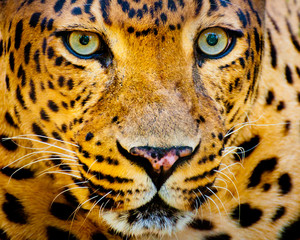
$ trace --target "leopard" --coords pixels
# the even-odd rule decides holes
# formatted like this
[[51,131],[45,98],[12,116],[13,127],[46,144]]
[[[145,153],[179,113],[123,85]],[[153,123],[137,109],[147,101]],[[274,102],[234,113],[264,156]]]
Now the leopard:
[[0,240],[105,240],[109,239],[138,240],[146,239],[177,240],[298,240],[300,236],[300,0],[0,0],[0,225]]

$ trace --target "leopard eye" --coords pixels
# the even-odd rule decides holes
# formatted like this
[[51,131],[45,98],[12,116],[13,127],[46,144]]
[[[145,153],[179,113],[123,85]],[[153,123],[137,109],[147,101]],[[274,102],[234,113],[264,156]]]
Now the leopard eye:
[[97,34],[89,32],[77,31],[73,31],[75,32],[71,32],[68,38],[68,42],[70,47],[75,53],[83,56],[87,56],[91,55],[95,53],[99,50],[101,46],[101,42],[99,37]]
[[214,28],[209,28],[203,31],[200,35],[197,42],[198,47],[201,52],[202,53],[208,56],[215,57],[220,54],[224,52],[228,47],[230,43],[230,40],[226,31],[221,28],[217,27],[212,27]]

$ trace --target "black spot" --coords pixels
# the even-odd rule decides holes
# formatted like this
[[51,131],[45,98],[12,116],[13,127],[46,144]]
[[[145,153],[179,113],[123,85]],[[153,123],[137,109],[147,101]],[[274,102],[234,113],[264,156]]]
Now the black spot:
[[67,127],[66,124],[62,124],[61,128],[64,133],[68,132],[67,131]]
[[36,50],[35,54],[34,55],[34,60],[36,64],[36,70],[37,72],[41,72],[39,58],[40,54],[39,50]]
[[54,89],[54,84],[50,81],[48,81],[48,86],[50,89]]
[[253,171],[249,179],[249,181],[248,188],[255,187],[260,183],[261,179],[262,176],[264,172],[269,172],[274,170],[277,163],[277,159],[275,158],[269,158],[271,159],[266,159],[259,162]]
[[268,36],[270,44],[270,48],[271,52],[270,51],[271,60],[271,64],[273,68],[276,68],[277,66],[277,52],[276,48],[273,43],[272,38],[270,31],[268,31]]
[[91,240],[109,240],[105,237],[106,236],[101,233],[94,233],[93,235],[92,233]]
[[52,30],[54,20],[52,19],[51,18],[48,22],[47,26],[47,30],[50,31]]
[[47,240],[67,240],[65,239],[72,240],[78,240],[73,234],[68,231],[65,231],[61,229],[55,227],[49,226],[47,228],[47,236],[48,236]]
[[170,30],[172,31],[176,29],[175,25],[170,24],[169,27]]
[[5,135],[0,135],[0,143],[6,150],[11,151],[15,151],[18,147],[18,146],[14,141],[10,139],[5,139],[9,137]]
[[291,121],[287,120],[285,123],[284,128],[284,133],[285,135],[288,134],[289,131],[291,127]]
[[59,111],[59,107],[58,106],[54,101],[50,100],[48,102],[48,107],[54,112],[58,112]]
[[263,185],[263,191],[266,192],[270,190],[271,186],[271,185],[267,183]]
[[81,15],[82,13],[82,11],[80,7],[74,7],[71,12],[73,16],[74,15]]
[[47,50],[48,59],[52,59],[52,58],[54,55],[54,51],[52,47],[49,47]]
[[6,85],[6,87],[9,92],[10,90],[10,80],[7,74],[5,79]]
[[267,105],[271,105],[274,99],[274,95],[273,91],[268,91],[268,94],[266,99],[266,103]]
[[285,109],[285,103],[282,101],[280,101],[277,107],[277,110],[280,111],[284,109]]
[[160,15],[161,21],[162,19],[163,24],[165,24],[167,20],[167,17],[165,13],[163,13]]
[[44,56],[46,52],[47,42],[46,38],[43,39],[42,49]]
[[4,48],[3,47],[3,41],[1,38],[0,43],[0,58],[2,56]]
[[291,191],[292,187],[292,184],[290,175],[287,173],[283,174],[282,174],[278,180],[278,182],[280,189],[281,194],[287,194]]
[[245,68],[245,62],[244,58],[240,57],[242,58],[239,58],[240,66],[241,64],[242,68]]
[[189,226],[190,227],[197,230],[212,230],[214,227],[212,223],[212,222],[205,220],[199,219],[194,220],[191,224],[190,222]]
[[30,53],[31,47],[31,43],[27,43],[24,49],[24,56],[25,64],[28,64],[30,59]]
[[[109,15],[108,11],[109,13],[110,1],[108,0],[100,0],[100,4],[102,13],[102,16],[106,24],[110,25],[111,23],[110,18],[109,20]],[[129,10],[129,6],[128,2],[124,1],[125,2],[121,1],[123,2],[122,6],[122,10],[125,12],[127,12]],[[126,4],[127,2],[127,6],[125,6]]]
[[255,208],[251,208],[251,206],[247,203],[245,203],[238,206],[232,211],[231,217],[235,220],[239,221],[240,226],[243,227],[248,227],[259,221],[262,215],[262,211],[259,209]]
[[23,109],[27,109],[26,105],[25,107],[25,102],[23,98],[23,95],[22,94],[19,86],[17,86],[16,92],[16,96],[18,100],[23,108]]
[[6,233],[5,233],[3,229],[0,229],[0,239],[3,240],[10,240],[10,239]]
[[65,78],[62,76],[60,76],[58,80],[58,85],[61,87],[63,87],[65,82]]
[[22,168],[17,168],[5,167],[0,170],[2,174],[3,174],[12,178],[12,179],[19,180],[29,179],[34,177],[34,171],[33,173],[30,169]]
[[40,24],[41,29],[41,33],[42,32],[45,30],[47,21],[47,17],[43,18],[43,19]]
[[284,206],[281,206],[277,208],[276,212],[272,218],[272,222],[274,222],[281,218],[285,213],[286,210]]
[[69,79],[67,83],[69,90],[72,90],[74,86],[74,84],[73,79]]
[[24,207],[21,203],[20,200],[13,195],[8,193],[6,193],[5,196],[5,201],[2,206],[2,209],[6,216],[9,221],[20,224],[26,224],[28,219],[28,217],[26,213],[25,212]]
[[117,122],[118,120],[118,116],[114,116],[116,117],[113,117],[112,122],[113,123]]
[[63,58],[64,57],[57,57],[55,61],[55,65],[58,66],[60,66],[62,64]]
[[86,134],[85,141],[90,141],[94,136],[94,134],[90,132],[89,132]]
[[168,9],[172,11],[173,12],[175,12],[177,9],[175,2],[172,0],[168,0]]
[[20,46],[22,37],[23,29],[23,21],[21,20],[17,23],[15,33],[15,48],[18,50]]
[[[239,147],[235,155],[234,156],[236,161],[239,161],[243,159],[244,156],[246,158],[250,156],[250,155],[255,149],[259,143],[260,139],[258,135],[257,135],[253,137],[248,141],[246,141],[239,145],[238,147]],[[244,151],[242,150],[243,148],[244,150]]]
[[52,134],[53,137],[58,140],[62,141],[62,138],[61,137],[57,132],[53,131]]
[[30,81],[30,90],[29,95],[31,99],[33,102],[34,104],[36,101],[36,95],[35,86],[32,79]]
[[134,17],[136,13],[135,8],[134,10],[133,8],[129,10],[128,16],[129,18],[133,18]]
[[210,236],[204,238],[204,240],[230,240],[231,238],[231,236],[227,234],[223,233],[225,234],[214,235]]
[[128,27],[127,31],[129,32],[127,33],[133,33],[134,32],[134,28],[132,27]]
[[254,28],[254,35],[256,48],[256,52],[259,52],[261,46],[260,45],[260,36],[257,30],[257,28]]
[[299,53],[300,51],[300,44],[297,39],[297,36],[295,36],[291,28],[291,26],[289,22],[287,21],[289,20],[286,20],[287,26],[290,33],[290,35],[292,42],[294,46],[297,50]]
[[55,12],[59,12],[63,7],[64,3],[65,5],[65,0],[58,0],[55,5],[54,8]]
[[9,56],[9,63],[11,71],[14,72],[15,62],[15,60],[13,52],[11,52]]
[[198,15],[201,9],[203,4],[203,0],[196,0],[196,4],[195,15]]
[[40,112],[41,119],[45,120],[46,121],[50,121],[50,117],[49,116],[45,111],[43,108]]
[[247,20],[245,15],[241,9],[239,9],[237,13],[237,14],[239,18],[239,19],[243,25],[244,29],[247,25]]
[[35,134],[38,135],[38,136],[40,139],[41,140],[44,142],[47,142],[48,140],[48,139],[44,131],[35,123],[32,124],[32,129]]
[[21,84],[23,87],[26,85],[26,75],[22,65],[22,63],[19,68],[17,76],[22,79]]
[[300,226],[300,217],[293,222],[289,221],[288,225],[285,226],[281,231],[281,232],[279,240],[299,240],[300,238],[300,230],[299,232]]
[[8,112],[6,112],[5,115],[6,122],[11,126],[15,128],[18,128],[18,126],[14,121],[10,113]]
[[41,14],[42,13],[37,12],[33,14],[32,14],[31,18],[29,22],[29,25],[34,28],[36,27],[39,21]]
[[74,212],[75,214],[75,209],[72,207],[68,205],[62,203],[54,202],[51,206],[50,211],[52,215],[61,220],[72,220],[73,218]]
[[293,83],[292,73],[290,67],[287,65],[286,64],[285,73],[286,79],[289,84],[293,84]]
[[104,157],[100,155],[97,155],[96,158],[97,162],[101,162],[100,163],[104,161]]
[[216,1],[217,0],[209,0],[210,2],[210,8],[208,12],[208,15],[212,14],[210,13],[217,10],[218,10],[218,5]]

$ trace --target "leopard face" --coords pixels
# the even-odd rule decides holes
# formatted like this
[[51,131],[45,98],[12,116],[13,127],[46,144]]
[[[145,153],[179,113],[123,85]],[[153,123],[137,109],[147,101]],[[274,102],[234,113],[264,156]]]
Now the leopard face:
[[26,136],[32,140],[16,138],[17,143],[36,148],[48,147],[53,150],[39,153],[53,161],[35,163],[37,170],[41,172],[50,168],[56,170],[52,177],[58,182],[65,181],[66,188],[96,222],[100,215],[108,225],[117,231],[128,234],[139,235],[151,233],[168,234],[180,230],[193,220],[200,206],[216,194],[225,147],[229,147],[234,138],[228,131],[233,127],[246,121],[247,114],[257,96],[263,46],[264,1],[258,0],[241,2],[237,0],[227,1],[144,1],[103,0],[97,1],[81,0],[75,1],[49,0],[6,3],[1,25],[2,47],[5,54],[1,90],[5,95],[7,109],[6,116],[13,123],[10,129],[11,136]]

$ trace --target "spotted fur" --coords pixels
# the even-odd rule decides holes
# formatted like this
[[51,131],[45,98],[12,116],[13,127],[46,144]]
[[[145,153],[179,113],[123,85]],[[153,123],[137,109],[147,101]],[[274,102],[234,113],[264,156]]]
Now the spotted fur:
[[[0,150],[0,239],[25,240],[65,239],[80,240],[125,239],[193,239],[212,240],[263,239],[294,240],[300,239],[300,168],[298,162],[300,155],[300,2],[296,0],[44,0],[0,0]],[[209,27],[223,27],[233,34],[231,48],[221,56],[212,58],[200,54],[196,43],[200,33]],[[101,41],[101,53],[88,57],[79,56],[73,53],[65,42],[70,31],[88,31],[97,33]],[[164,170],[154,168],[166,155],[172,153],[176,163]]]

